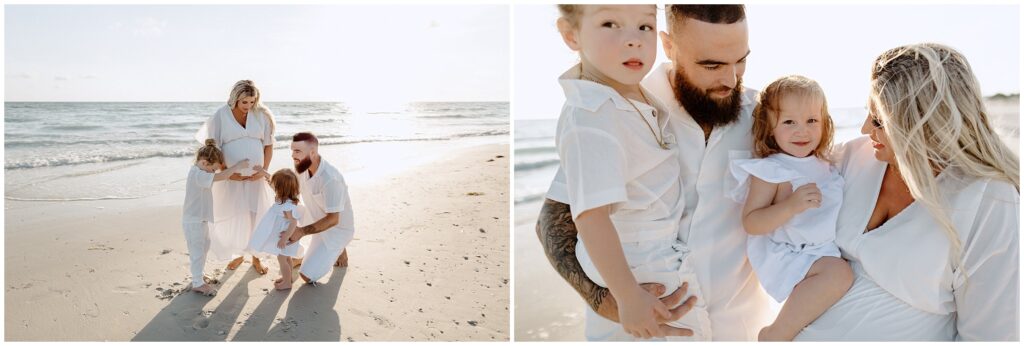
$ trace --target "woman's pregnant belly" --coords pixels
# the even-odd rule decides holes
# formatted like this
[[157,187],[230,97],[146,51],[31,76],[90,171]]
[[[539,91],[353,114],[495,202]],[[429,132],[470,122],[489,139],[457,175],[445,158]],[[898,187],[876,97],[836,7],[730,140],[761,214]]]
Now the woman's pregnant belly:
[[929,340],[938,341],[952,341],[955,333],[955,320],[952,314],[941,315],[923,311],[915,308],[885,291],[863,272],[859,265],[854,265],[855,280],[851,288],[838,302],[808,326],[796,337],[795,341],[921,341]]
[[255,172],[250,168],[254,165],[262,166],[264,162],[263,144],[259,139],[245,137],[223,144],[223,152],[225,157],[226,165],[230,167],[242,160],[248,159],[250,167],[245,169],[241,169],[239,173],[244,176],[250,176]]

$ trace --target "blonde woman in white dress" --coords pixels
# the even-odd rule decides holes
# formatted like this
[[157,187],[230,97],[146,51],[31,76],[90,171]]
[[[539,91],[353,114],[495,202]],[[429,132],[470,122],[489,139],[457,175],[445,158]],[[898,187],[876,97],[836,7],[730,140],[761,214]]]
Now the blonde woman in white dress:
[[839,215],[836,243],[854,271],[854,284],[842,298],[803,331],[795,340],[912,340],[1019,341],[1019,158],[993,133],[981,95],[979,84],[964,56],[950,47],[934,44],[916,44],[891,49],[877,58],[872,69],[868,116],[861,130],[867,136],[854,139],[837,150],[836,163],[846,182],[843,203]]
[[[211,230],[211,241],[210,254],[212,259],[220,261],[231,260],[226,268],[234,270],[242,263],[244,254],[249,253],[248,244],[256,222],[271,205],[271,198],[269,189],[264,181],[271,161],[273,151],[275,122],[271,111],[260,103],[260,91],[251,80],[240,80],[232,88],[228,102],[204,123],[195,136],[198,141],[203,142],[207,139],[214,139],[223,152],[227,167],[237,162],[248,159],[255,169],[246,169],[232,175],[227,182],[214,185],[213,194],[215,207],[214,224]],[[252,256],[253,267],[261,276],[268,271],[257,258]]]

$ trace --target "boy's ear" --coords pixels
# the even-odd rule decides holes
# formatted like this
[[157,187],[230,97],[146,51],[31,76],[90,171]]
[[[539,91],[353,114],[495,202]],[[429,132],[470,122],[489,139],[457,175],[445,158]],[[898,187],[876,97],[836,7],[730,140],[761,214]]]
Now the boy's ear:
[[579,51],[580,49],[578,41],[578,33],[569,21],[565,18],[559,18],[556,23],[556,25],[564,41],[569,48],[574,51]]

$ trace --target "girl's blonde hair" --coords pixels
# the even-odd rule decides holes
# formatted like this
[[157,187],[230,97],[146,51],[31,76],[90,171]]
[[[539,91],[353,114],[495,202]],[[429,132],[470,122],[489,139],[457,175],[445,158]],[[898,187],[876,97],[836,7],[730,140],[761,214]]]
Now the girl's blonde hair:
[[238,100],[239,100],[245,97],[255,97],[255,102],[253,109],[264,114],[268,118],[271,128],[272,133],[276,126],[276,122],[271,111],[260,102],[261,95],[260,91],[252,80],[241,80],[235,83],[229,95],[229,99],[227,105],[232,109],[236,107]]
[[200,160],[205,160],[212,164],[224,164],[224,157],[222,152],[216,145],[216,141],[213,139],[207,139],[204,146],[200,147],[197,151],[195,161],[197,162]]
[[894,153],[898,170],[915,200],[922,203],[937,221],[949,239],[951,258],[962,267],[962,243],[949,215],[949,208],[943,200],[936,173],[952,168],[969,177],[997,179],[1009,182],[1019,191],[1019,159],[993,132],[980,91],[980,86],[965,57],[953,48],[935,43],[924,43],[898,47],[884,52],[875,60],[871,73],[870,107],[881,121]]
[[834,127],[832,119],[828,111],[828,105],[823,90],[816,81],[796,74],[779,78],[768,85],[758,96],[757,103],[752,113],[753,121],[752,133],[753,135],[755,156],[763,158],[782,151],[772,134],[781,110],[780,104],[784,97],[799,97],[805,100],[821,100],[822,132],[819,144],[812,153],[822,160],[828,160],[828,156],[831,150],[834,132]]
[[271,178],[271,185],[275,192],[275,200],[279,203],[283,203],[288,200],[289,200],[296,204],[299,204],[299,183],[296,174],[289,169],[280,169],[273,174]]

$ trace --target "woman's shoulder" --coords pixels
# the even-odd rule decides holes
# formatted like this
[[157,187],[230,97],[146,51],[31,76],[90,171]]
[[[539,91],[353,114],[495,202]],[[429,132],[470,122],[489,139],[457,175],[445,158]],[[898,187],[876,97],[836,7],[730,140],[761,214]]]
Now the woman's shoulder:
[[1014,185],[1008,181],[1002,179],[988,178],[979,178],[970,184],[973,185],[984,185],[984,189],[982,191],[982,199],[995,203],[1007,203],[1015,206],[1019,205],[1020,193]]

